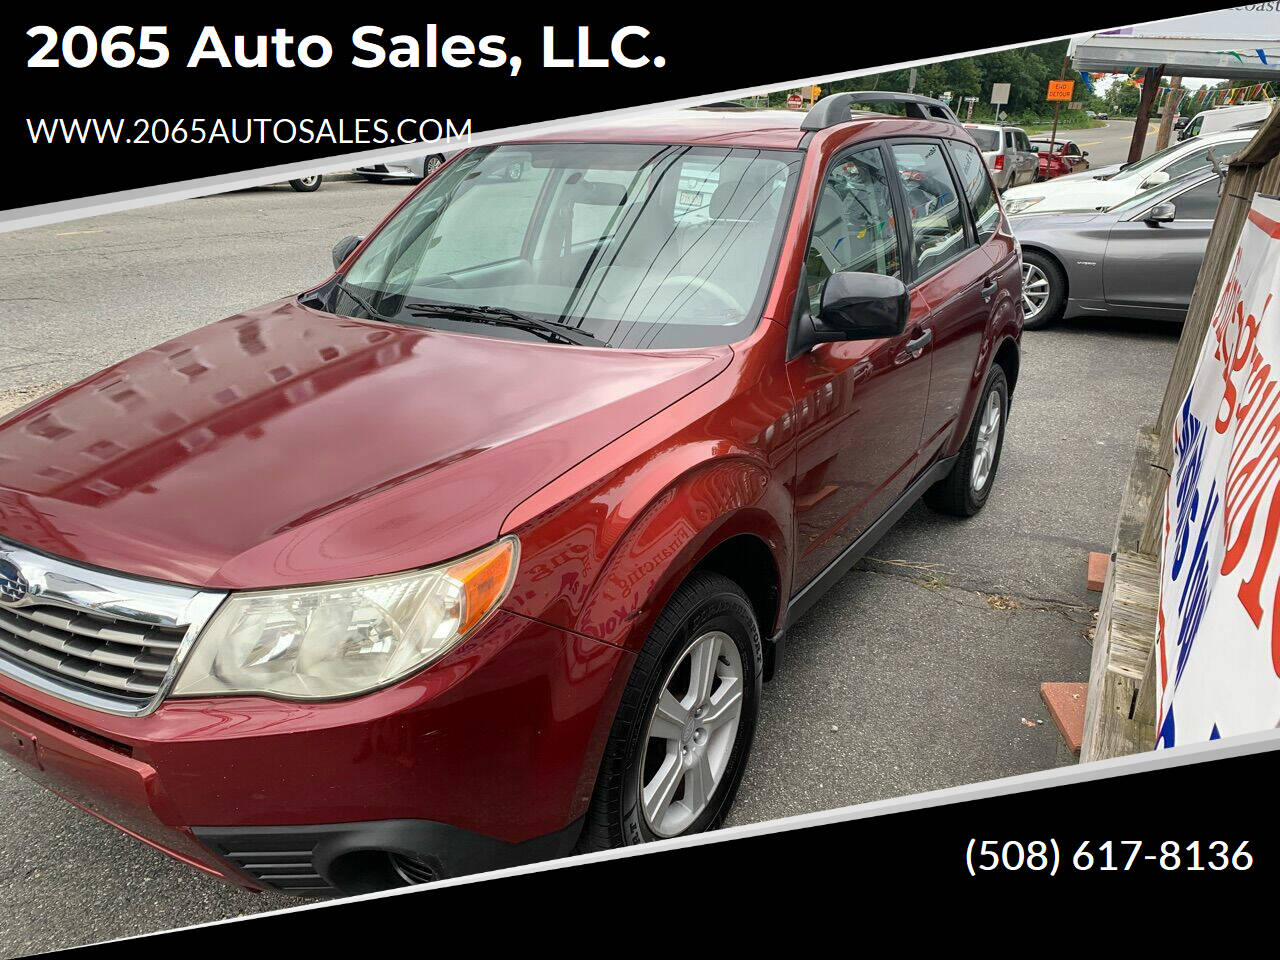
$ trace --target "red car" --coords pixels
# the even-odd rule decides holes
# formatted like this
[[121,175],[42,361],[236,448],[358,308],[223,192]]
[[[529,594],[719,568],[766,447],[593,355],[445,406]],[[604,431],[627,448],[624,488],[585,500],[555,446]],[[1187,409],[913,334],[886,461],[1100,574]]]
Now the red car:
[[[196,330],[116,365],[0,421],[0,744],[14,765],[83,809],[204,872],[244,886],[312,894],[361,891],[712,828],[725,816],[748,758],[765,680],[786,630],[919,498],[961,517],[979,511],[991,492],[1019,362],[1021,259],[977,149],[945,105],[925,98],[880,93],[829,96],[804,117],[781,113],[700,114],[467,151],[439,168],[366,239],[338,244],[336,273],[318,287]],[[853,113],[850,105],[888,98],[908,115]],[[500,176],[513,150],[530,159],[520,180]]]
[[1042,181],[1074,173],[1081,173],[1090,169],[1089,154],[1072,141],[1052,141],[1045,139],[1031,141],[1031,148],[1038,152],[1039,159],[1036,179]]

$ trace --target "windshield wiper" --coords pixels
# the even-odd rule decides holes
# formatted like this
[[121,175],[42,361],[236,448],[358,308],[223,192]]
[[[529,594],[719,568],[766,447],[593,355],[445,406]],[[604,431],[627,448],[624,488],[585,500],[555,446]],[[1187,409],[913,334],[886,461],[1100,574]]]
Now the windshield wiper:
[[358,293],[342,279],[335,284],[335,290],[343,293],[368,313],[370,319],[388,321],[393,319],[376,310],[365,297]]
[[528,331],[549,340],[557,340],[566,344],[597,346],[610,346],[606,342],[585,331],[501,307],[425,302],[407,304],[406,309],[410,310],[413,317],[439,316],[470,322],[485,323]]

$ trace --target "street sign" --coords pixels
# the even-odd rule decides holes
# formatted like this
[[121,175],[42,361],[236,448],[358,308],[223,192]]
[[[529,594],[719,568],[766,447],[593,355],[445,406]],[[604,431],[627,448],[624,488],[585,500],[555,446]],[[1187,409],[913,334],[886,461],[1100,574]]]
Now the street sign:
[[803,108],[803,100],[800,94],[794,93],[787,97],[787,108],[799,110]]
[[1058,81],[1049,81],[1048,91],[1046,99],[1049,102],[1069,102],[1073,99],[1074,85],[1074,81],[1060,80]]
[[990,102],[994,105],[1004,105],[1008,103],[1009,99],[1011,83],[993,83]]

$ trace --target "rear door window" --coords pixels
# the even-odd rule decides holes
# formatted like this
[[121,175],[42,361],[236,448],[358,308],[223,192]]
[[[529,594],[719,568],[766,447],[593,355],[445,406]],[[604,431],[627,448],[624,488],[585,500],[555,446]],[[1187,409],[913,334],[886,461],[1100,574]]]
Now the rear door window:
[[950,141],[949,145],[957,173],[963,185],[973,218],[979,242],[983,242],[997,232],[1000,220],[1000,212],[995,193],[980,154],[970,145],[957,141]]
[[947,164],[941,142],[897,143],[891,147],[907,206],[912,255],[916,266],[915,277],[921,279],[935,272],[962,255],[971,245],[965,226],[964,210],[959,198],[959,191]]

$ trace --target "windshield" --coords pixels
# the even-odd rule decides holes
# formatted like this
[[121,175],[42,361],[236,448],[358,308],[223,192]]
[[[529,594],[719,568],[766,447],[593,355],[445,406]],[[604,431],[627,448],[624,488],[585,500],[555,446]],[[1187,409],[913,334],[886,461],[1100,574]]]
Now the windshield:
[[1000,134],[998,130],[968,127],[966,129],[981,151],[988,152],[1000,150]]
[[468,152],[434,178],[377,234],[343,280],[352,295],[335,294],[334,311],[395,320],[470,333],[526,339],[538,333],[508,322],[480,324],[447,308],[482,307],[566,326],[612,347],[655,348],[725,344],[740,339],[754,327],[772,268],[793,178],[803,159],[797,152],[645,144],[569,143],[480,147]]

